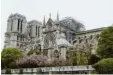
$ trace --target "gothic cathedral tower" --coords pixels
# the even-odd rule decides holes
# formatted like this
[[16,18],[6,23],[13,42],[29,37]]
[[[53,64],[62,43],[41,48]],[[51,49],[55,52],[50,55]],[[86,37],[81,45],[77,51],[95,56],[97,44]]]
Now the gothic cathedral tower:
[[19,47],[22,41],[26,40],[25,39],[23,35],[26,25],[26,17],[25,17],[22,15],[15,13],[17,14],[11,14],[8,19],[7,24],[7,30],[5,34],[5,47]]

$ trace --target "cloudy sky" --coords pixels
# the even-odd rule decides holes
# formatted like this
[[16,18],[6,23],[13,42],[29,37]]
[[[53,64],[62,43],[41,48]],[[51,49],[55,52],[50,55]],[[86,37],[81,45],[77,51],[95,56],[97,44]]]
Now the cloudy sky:
[[43,16],[45,15],[47,20],[49,16],[49,13],[51,13],[51,17],[54,19],[56,19],[57,10],[58,12],[59,10],[60,19],[63,19],[63,17],[68,17],[66,16],[72,17],[79,21],[85,25],[86,29],[90,29],[104,27],[108,26],[112,24],[113,24],[113,0],[2,0],[1,4],[1,23],[2,27],[1,30],[2,30],[1,34],[2,42],[1,40],[2,45],[1,45],[3,49],[4,43],[4,33],[6,32],[7,24],[7,20],[8,16],[12,13],[19,13],[25,16],[26,16],[28,22],[29,21],[35,19],[41,21],[43,20]]

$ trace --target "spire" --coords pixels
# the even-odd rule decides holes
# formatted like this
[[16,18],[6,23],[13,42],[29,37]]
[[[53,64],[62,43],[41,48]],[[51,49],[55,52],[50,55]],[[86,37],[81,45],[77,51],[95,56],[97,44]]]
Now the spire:
[[57,10],[57,23],[59,20],[59,14]]
[[51,18],[51,13],[49,13],[49,18]]
[[44,14],[43,25],[44,27],[45,25],[45,16]]

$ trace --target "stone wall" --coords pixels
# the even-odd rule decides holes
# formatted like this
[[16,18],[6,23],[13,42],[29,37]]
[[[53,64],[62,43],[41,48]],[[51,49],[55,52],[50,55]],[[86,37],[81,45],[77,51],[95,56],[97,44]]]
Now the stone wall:
[[74,43],[74,49],[77,50],[89,50],[87,49],[91,50],[92,53],[95,53],[96,47],[97,49],[98,41],[99,37],[101,32],[103,28],[97,28],[99,29],[94,29],[81,32],[77,33],[76,34],[75,39],[73,43]]

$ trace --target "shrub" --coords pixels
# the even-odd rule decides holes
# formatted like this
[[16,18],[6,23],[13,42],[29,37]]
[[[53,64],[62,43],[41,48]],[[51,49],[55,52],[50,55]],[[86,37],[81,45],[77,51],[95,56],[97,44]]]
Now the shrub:
[[99,74],[113,74],[113,58],[105,58],[107,59],[103,59],[98,62],[95,64],[93,66]]
[[15,60],[13,63],[12,61],[9,65],[10,68],[14,69],[18,67],[16,64]]
[[50,59],[46,56],[33,54],[34,55],[28,56],[27,56],[16,61],[16,65],[17,63],[18,67],[23,68],[30,68],[43,67],[56,66],[61,66],[66,65],[66,60],[60,57],[58,58],[51,59],[49,60]]
[[29,68],[38,67],[45,66],[47,62],[47,57],[42,55],[38,55],[32,54],[34,55],[24,57],[16,61],[16,63],[19,67],[24,68]]

